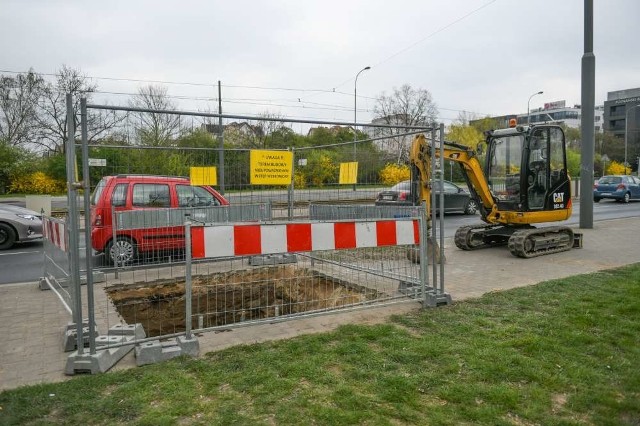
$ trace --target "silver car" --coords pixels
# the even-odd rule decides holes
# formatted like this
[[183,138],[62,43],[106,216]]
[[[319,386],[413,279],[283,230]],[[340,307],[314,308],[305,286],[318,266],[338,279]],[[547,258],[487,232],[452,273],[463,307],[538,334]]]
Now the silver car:
[[17,242],[24,242],[42,238],[42,229],[43,229],[41,216],[37,213],[31,210],[9,204],[0,203],[0,250],[5,250],[10,248]]

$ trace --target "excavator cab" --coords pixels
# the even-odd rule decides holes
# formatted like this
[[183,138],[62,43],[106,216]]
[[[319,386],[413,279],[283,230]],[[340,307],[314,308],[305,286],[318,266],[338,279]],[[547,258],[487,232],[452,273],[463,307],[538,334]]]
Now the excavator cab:
[[539,126],[523,126],[487,132],[487,152],[485,166],[485,173],[490,191],[493,195],[498,210],[505,212],[539,212],[565,210],[570,206],[570,180],[567,172],[564,134],[561,128],[555,125],[543,125]]

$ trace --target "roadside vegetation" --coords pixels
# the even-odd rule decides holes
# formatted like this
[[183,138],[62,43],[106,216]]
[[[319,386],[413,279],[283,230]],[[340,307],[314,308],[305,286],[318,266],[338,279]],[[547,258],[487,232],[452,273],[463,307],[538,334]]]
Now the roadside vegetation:
[[162,364],[92,376],[82,376],[60,383],[25,387],[0,393],[0,424],[413,424],[448,425],[471,424],[502,425],[638,425],[640,414],[640,263],[623,268],[546,282],[538,285],[488,294],[480,298],[397,317],[382,325],[348,325],[329,333],[305,336],[284,341],[236,347],[193,359],[181,358]]

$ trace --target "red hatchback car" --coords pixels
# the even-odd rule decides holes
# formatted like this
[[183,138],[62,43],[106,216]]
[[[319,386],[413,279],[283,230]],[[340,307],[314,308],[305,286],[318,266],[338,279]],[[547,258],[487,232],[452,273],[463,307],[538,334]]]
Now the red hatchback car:
[[[228,201],[214,189],[208,186],[192,186],[188,178],[182,177],[143,175],[117,175],[103,177],[96,187],[91,198],[91,233],[93,250],[107,253],[107,261],[121,265],[130,264],[139,254],[153,252],[184,249],[184,227],[168,219],[172,215],[160,213],[166,209],[193,208],[228,205]],[[117,226],[116,241],[114,245],[114,231],[112,227],[113,209],[117,212],[140,212],[131,218],[138,223],[133,226]]]

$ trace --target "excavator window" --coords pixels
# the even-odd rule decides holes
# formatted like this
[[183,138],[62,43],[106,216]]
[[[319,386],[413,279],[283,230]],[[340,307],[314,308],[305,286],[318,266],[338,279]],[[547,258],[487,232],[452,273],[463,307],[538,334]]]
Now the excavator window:
[[528,208],[532,210],[551,209],[551,193],[556,192],[567,179],[564,145],[564,136],[562,130],[556,127],[543,127],[534,129],[529,140],[529,156],[527,162],[527,175],[526,179]]
[[520,202],[520,177],[522,154],[524,139],[523,135],[512,135],[493,139],[491,139],[488,154],[489,155],[487,172],[489,187],[499,203],[503,204],[516,205]]
[[528,205],[530,209],[543,209],[549,185],[549,169],[548,165],[549,151],[549,128],[541,128],[534,130],[529,141],[529,152],[527,184],[527,191]]
[[550,186],[551,190],[555,190],[557,186],[566,180],[565,150],[564,149],[564,136],[560,128],[550,128]]

